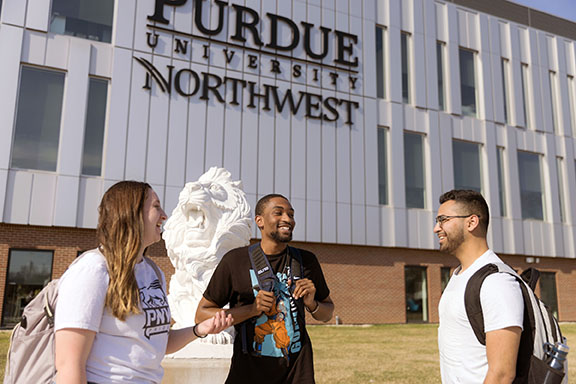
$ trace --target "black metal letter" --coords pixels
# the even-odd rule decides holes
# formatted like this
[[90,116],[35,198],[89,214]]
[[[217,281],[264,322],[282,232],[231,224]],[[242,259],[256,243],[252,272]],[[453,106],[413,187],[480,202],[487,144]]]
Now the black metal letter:
[[[210,91],[212,91],[218,100],[222,103],[226,102],[225,101],[218,89],[222,84],[223,82],[219,76],[205,72],[202,72],[203,77],[202,92],[200,99],[205,100],[209,100],[208,93]],[[209,83],[211,78],[216,79],[216,85],[210,85]]]
[[[154,48],[156,47],[158,43],[158,39],[159,35],[155,33],[152,35],[152,33],[148,32],[147,33],[147,45],[148,43],[149,47]],[[152,37],[152,40],[151,38]]]
[[[271,22],[270,29],[270,42],[265,46],[272,49],[277,49],[283,51],[289,51],[294,49],[298,45],[300,38],[300,33],[298,27],[291,19],[281,16],[268,13],[267,14]],[[289,45],[284,46],[278,45],[278,21],[285,23],[292,31],[292,39]]]
[[[306,117],[313,119],[321,119],[322,117],[322,113],[315,115],[312,114],[313,109],[316,110],[320,110],[320,105],[321,95],[313,94],[309,93],[305,93],[306,99]],[[320,99],[316,102],[312,102],[312,98]]]
[[352,76],[349,77],[350,85],[351,89],[356,89],[356,83],[358,79],[357,77],[350,77]]
[[282,73],[280,66],[280,62],[277,60],[272,59],[271,62],[272,66],[271,69],[271,73],[275,73],[280,74]]
[[177,38],[175,38],[175,43],[176,45],[175,52],[178,53],[186,54],[187,52],[187,46],[189,42],[190,41],[186,40],[183,41]]
[[[260,38],[259,33],[257,26],[260,20],[259,16],[257,12],[247,7],[241,6],[233,3],[233,7],[236,11],[236,29],[235,34],[230,38],[242,42],[247,41],[243,34],[243,29],[248,29],[252,34],[254,42],[257,46],[262,46],[263,44]],[[251,22],[247,21],[244,21],[244,14],[251,16],[252,20]]]
[[331,113],[333,114],[333,117],[329,117],[327,114],[323,114],[323,120],[327,121],[332,122],[336,121],[339,117],[339,113],[337,109],[338,101],[338,99],[334,97],[329,97],[324,100],[323,104],[326,109]]
[[238,84],[239,82],[242,86],[243,89],[246,85],[246,81],[241,79],[234,78],[224,77],[224,83],[228,82],[229,80],[232,84],[232,91],[233,95],[232,100],[230,103],[232,105],[239,105],[238,98]]
[[[175,88],[178,93],[183,96],[188,97],[192,96],[197,93],[199,89],[200,81],[198,74],[194,71],[187,68],[183,68],[176,73],[175,78]],[[182,89],[181,82],[181,77],[183,73],[189,73],[190,79],[194,78],[195,86],[193,87],[189,86],[189,89],[194,89],[187,93]],[[189,83],[190,86],[190,80]]]
[[202,8],[204,0],[194,0],[195,8],[195,19],[195,23],[199,30],[204,34],[211,36],[219,34],[222,31],[224,23],[224,7],[228,5],[226,2],[219,0],[214,1],[218,7],[218,23],[216,28],[212,29],[207,28],[203,23],[202,18]]
[[248,65],[249,68],[256,69],[257,67],[258,56],[254,55],[248,55],[249,62]]
[[155,21],[164,24],[169,24],[169,20],[165,18],[163,14],[163,10],[165,5],[176,6],[180,6],[186,3],[187,0],[155,0],[155,11],[153,15],[147,16],[148,20]]
[[356,110],[357,109],[359,108],[359,104],[358,102],[341,99],[339,102],[340,105],[345,104],[346,106],[347,118],[345,122],[345,123],[349,125],[353,125],[354,124],[351,119],[352,111],[352,106],[354,106]]
[[[337,38],[337,59],[334,61],[339,64],[354,66],[358,66],[358,57],[356,57],[351,61],[344,59],[345,53],[352,55],[354,50],[354,44],[356,44],[358,40],[358,36],[340,31],[335,31]],[[350,39],[351,43],[345,46],[345,39]]]
[[228,50],[226,47],[223,51],[225,55],[227,64],[230,64],[235,54],[235,51],[228,51]]
[[293,75],[295,78],[299,78],[302,74],[302,66],[298,64],[297,64],[293,66]]
[[318,54],[313,52],[311,46],[311,29],[315,25],[304,22],[300,22],[304,27],[304,48],[308,56],[312,58],[320,60],[326,57],[328,53],[329,49],[329,34],[332,30],[328,28],[320,26],[320,28],[322,35],[322,52]]

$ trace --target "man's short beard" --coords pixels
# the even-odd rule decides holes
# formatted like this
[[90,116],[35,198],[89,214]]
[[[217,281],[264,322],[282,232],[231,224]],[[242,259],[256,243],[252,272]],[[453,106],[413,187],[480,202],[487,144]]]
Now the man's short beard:
[[456,250],[464,243],[464,233],[462,229],[459,233],[453,235],[452,238],[448,238],[444,245],[445,246],[440,248],[440,252],[447,253],[445,254],[453,255]]
[[285,236],[281,236],[278,231],[274,231],[270,233],[270,237],[277,242],[282,243],[287,243],[291,241],[292,239],[292,233],[290,233],[290,235],[286,237]]

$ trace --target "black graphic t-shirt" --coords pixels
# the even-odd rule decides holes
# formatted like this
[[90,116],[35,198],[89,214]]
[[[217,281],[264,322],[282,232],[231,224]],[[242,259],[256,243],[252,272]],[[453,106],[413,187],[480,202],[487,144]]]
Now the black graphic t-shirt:
[[[305,326],[305,314],[297,309],[299,303],[291,297],[288,281],[292,275],[290,257],[286,251],[281,254],[267,256],[271,266],[277,278],[274,289],[276,304],[269,313],[262,314],[259,318],[236,325],[236,337],[234,345],[234,352],[227,384],[242,383],[294,383],[303,384],[314,383],[314,376],[312,348]],[[204,297],[220,306],[224,306],[229,303],[231,308],[253,303],[258,292],[258,281],[249,261],[248,246],[228,252],[217,267],[205,293]],[[329,291],[320,266],[314,254],[300,249],[304,277],[313,281],[316,288],[315,299],[321,301],[328,297]],[[243,352],[243,337],[248,353]],[[299,271],[293,274],[300,275]]]

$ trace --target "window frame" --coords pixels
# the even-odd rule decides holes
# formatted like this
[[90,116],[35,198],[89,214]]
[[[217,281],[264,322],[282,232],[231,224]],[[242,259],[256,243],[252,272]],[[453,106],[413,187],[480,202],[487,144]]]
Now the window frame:
[[[459,49],[460,82],[461,100],[461,112],[463,116],[479,117],[479,99],[478,78],[477,51],[467,48],[460,46]],[[463,71],[467,71],[467,69],[463,69],[462,60],[463,62],[463,54],[470,54],[472,59],[471,61],[472,65],[473,73],[473,86],[474,90],[473,94],[474,98],[473,107],[473,111],[468,104],[464,105],[464,95],[465,87],[463,79],[467,77]]]
[[[426,136],[425,134],[411,131],[404,131],[403,142],[404,140],[404,160],[405,190],[405,195],[406,197],[405,202],[406,208],[415,209],[426,209],[427,203],[427,190],[426,169],[425,165],[426,159],[426,155],[425,140]],[[408,160],[414,159],[414,155],[408,156],[406,148],[407,143],[406,136],[413,137],[419,137],[420,141],[420,146],[421,152],[420,156],[422,160],[419,165],[420,169],[421,176],[421,182],[422,186],[421,191],[421,196],[417,199],[422,200],[420,205],[408,205],[412,200],[408,198],[410,192],[408,184]],[[413,189],[418,189],[417,185],[416,187],[410,187]]]
[[438,109],[441,111],[447,111],[446,100],[446,81],[448,78],[445,74],[445,57],[446,43],[437,39],[436,46],[437,63],[438,93]]
[[[67,82],[67,73],[66,71],[42,67],[26,64],[21,64],[19,75],[17,103],[15,113],[14,130],[12,140],[12,148],[10,156],[10,169],[16,169],[55,172],[58,170],[58,165],[60,146],[60,138],[63,120],[64,104],[64,100]],[[22,152],[29,153],[31,152],[37,156],[32,159],[29,156],[25,158],[18,158],[19,154],[17,150],[18,146],[30,143],[26,138],[32,136],[19,132],[20,129],[24,130],[29,126],[29,122],[20,123],[20,110],[22,104],[28,105],[31,104],[31,100],[23,100],[23,97],[31,97],[23,92],[23,79],[26,71],[49,74],[52,76],[57,74],[61,79],[61,90],[59,90],[59,112],[57,120],[53,122],[53,126],[46,125],[46,118],[42,118],[42,125],[34,137],[42,146],[46,150],[53,150],[53,155],[46,161],[41,163],[42,155],[35,151],[31,151],[27,150]],[[48,142],[43,133],[51,128],[57,136]],[[35,165],[26,165],[25,162],[29,162],[35,161]],[[53,94],[49,95],[51,100],[57,99]],[[49,109],[53,111],[57,108],[53,105]],[[24,111],[21,115],[26,116],[30,115]],[[34,92],[33,95],[37,95],[40,92]],[[24,128],[18,128],[21,123]],[[52,82],[47,88],[54,85]],[[38,90],[39,86],[34,89]],[[35,116],[39,116],[36,112]]]
[[[84,137],[82,151],[81,175],[86,176],[102,176],[102,168],[104,160],[104,147],[107,125],[106,117],[109,105],[110,87],[110,80],[108,79],[94,76],[89,76],[89,82],[86,113],[84,127]],[[100,143],[100,151],[99,155],[100,159],[99,169],[99,173],[89,173],[87,170],[86,158],[90,156],[90,153],[87,153],[87,147],[88,129],[93,127],[89,122],[90,115],[94,112],[90,108],[95,105],[95,101],[91,98],[92,82],[105,83],[106,87],[104,105],[103,111],[95,111],[95,115],[99,116],[102,125],[98,127],[94,127],[101,132]]]
[[506,217],[508,209],[506,198],[506,186],[505,182],[506,178],[506,169],[505,165],[506,161],[504,153],[505,153],[505,147],[497,146],[497,156],[498,178],[499,195],[500,199],[500,213],[501,217]]
[[402,79],[401,77],[402,102],[406,104],[410,104],[412,96],[411,87],[411,61],[412,57],[411,52],[411,33],[405,31],[401,31],[401,67]]
[[[406,317],[406,323],[430,323],[429,303],[429,299],[430,295],[428,291],[428,267],[424,266],[416,265],[404,265],[404,277],[405,291],[404,289],[406,307],[405,311]],[[408,294],[407,289],[408,291],[407,276],[409,270],[419,271],[421,276],[418,277],[423,277],[422,285],[423,289],[421,293],[422,297],[420,306],[422,315],[422,320],[411,320],[409,315]],[[419,310],[414,312],[420,312]]]
[[[482,148],[482,144],[474,142],[461,140],[457,139],[452,139],[452,154],[454,177],[454,189],[470,189],[475,190],[480,193],[482,193],[483,187],[482,173],[483,169],[482,167],[483,163]],[[461,161],[457,161],[456,156],[456,149],[458,145],[467,146],[470,148],[473,147],[477,150],[478,166],[479,188],[470,185],[466,185],[462,183],[457,183],[457,167],[461,165],[462,167],[465,164],[469,164],[469,162]],[[461,172],[465,174],[469,174],[469,172]]]
[[504,120],[506,124],[510,125],[511,121],[510,115],[512,111],[511,106],[511,96],[509,90],[513,88],[510,85],[510,64],[509,59],[502,57],[501,58],[502,85],[502,88],[504,101],[503,105],[504,109]]
[[[375,30],[376,32],[376,77],[377,83],[376,87],[377,95],[376,95],[378,99],[386,99],[387,94],[386,89],[387,80],[386,75],[386,41],[387,27],[380,25],[376,24]],[[379,42],[381,42],[381,55],[378,55]]]
[[[54,1],[56,0],[50,0],[50,7],[48,27],[48,32],[66,36],[70,36],[103,43],[112,43],[112,38],[114,35],[114,22],[115,0],[111,0],[110,15],[105,15],[109,17],[109,24],[98,23],[92,20],[84,19],[77,14],[73,16],[56,13]],[[90,25],[103,30],[107,30],[105,34],[99,36],[91,35],[87,35],[73,28],[69,30],[66,27],[67,19],[69,18],[72,25],[84,22]],[[64,30],[62,30],[62,21],[64,24]],[[100,0],[98,4],[103,5]]]
[[[38,286],[37,290],[40,291],[49,282],[53,279],[55,254],[55,250],[51,249],[16,248],[10,248],[8,251],[8,260],[6,265],[6,269],[4,293],[2,311],[0,322],[3,327],[15,325],[17,323],[16,318],[20,319],[20,316],[15,316],[15,322],[6,322],[5,319],[9,306],[8,300],[12,299],[8,295],[10,290],[9,286],[17,284],[11,284],[10,275],[10,267],[14,256],[13,252],[33,252],[50,254],[51,259],[49,276],[41,287],[37,284],[26,284],[29,286]],[[25,306],[34,298],[32,297],[27,303],[23,303],[18,307],[18,311],[23,310]]]
[[[520,194],[521,212],[523,220],[529,220],[546,221],[547,215],[545,201],[545,186],[543,178],[542,159],[543,155],[537,153],[520,150],[517,151],[518,165],[518,174]],[[523,174],[521,167],[523,166],[521,159],[521,156],[525,156],[526,160],[530,156],[534,156],[537,160],[540,191],[523,190],[523,186],[526,184],[527,180],[522,180]],[[541,209],[537,217],[529,215],[528,208],[534,207],[534,203],[532,201],[529,205],[526,200],[533,199],[526,196],[528,194],[534,194],[539,193],[539,202]],[[526,173],[533,173],[534,170],[529,170],[532,171]]]
[[524,122],[524,126],[527,130],[531,128],[531,120],[530,97],[529,93],[530,91],[529,85],[530,87],[529,65],[526,63],[520,63],[521,67],[521,77],[520,75],[521,83],[522,99]]
[[[389,128],[384,126],[377,126],[378,154],[378,180],[379,190],[378,192],[380,205],[389,205],[389,191],[388,187],[389,183],[389,161],[388,157],[389,149]],[[383,183],[381,177],[385,178]]]

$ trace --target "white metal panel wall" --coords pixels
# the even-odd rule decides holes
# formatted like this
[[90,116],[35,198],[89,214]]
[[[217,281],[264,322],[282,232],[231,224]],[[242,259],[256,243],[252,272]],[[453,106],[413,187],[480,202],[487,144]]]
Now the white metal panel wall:
[[26,27],[35,30],[44,31],[48,30],[51,0],[28,0],[27,4]]
[[[0,169],[7,170],[10,164],[11,148],[17,101],[20,68],[20,61],[22,45],[24,38],[23,29],[7,25],[2,25],[0,31],[0,51],[3,53],[0,56],[0,82],[4,90],[0,94],[0,138]],[[0,190],[5,189],[5,184],[0,184]],[[2,16],[4,16],[6,4],[3,4],[4,8]]]
[[[321,83],[312,80],[318,64],[302,64],[303,76],[296,78],[290,68],[299,61],[280,58],[283,74],[270,73],[269,55],[259,55],[257,69],[247,68],[247,53],[239,49],[228,64],[220,43],[193,40],[185,53],[175,53],[175,38],[162,32],[156,49],[149,48],[146,24],[155,0],[116,1],[113,44],[107,44],[47,33],[50,0],[5,1],[1,17],[0,47],[4,53],[0,59],[0,74],[11,91],[2,93],[0,101],[0,193],[2,218],[5,222],[94,227],[97,219],[96,207],[105,189],[120,179],[146,180],[156,188],[168,211],[174,207],[181,187],[215,165],[229,168],[234,178],[242,180],[252,206],[264,193],[284,193],[296,207],[298,224],[294,239],[318,242],[402,246],[431,249],[435,247],[432,227],[439,194],[453,187],[452,140],[458,138],[483,145],[483,189],[495,215],[491,238],[497,251],[558,256],[574,254],[574,222],[560,224],[555,169],[556,153],[564,155],[567,175],[566,196],[575,190],[573,137],[554,135],[549,104],[549,70],[557,72],[561,133],[571,135],[566,76],[576,74],[573,42],[449,3],[426,0],[353,0],[231,1],[257,10],[261,16],[260,32],[265,39],[269,34],[268,12],[358,35],[359,72],[355,89],[342,71],[334,90],[327,70],[321,70]],[[132,57],[148,59],[167,77],[167,65],[174,65],[174,73],[183,68],[255,82],[261,91],[266,83],[284,90],[310,92],[359,102],[352,126],[306,118],[302,107],[295,116],[285,109],[282,113],[247,107],[248,90],[243,89],[242,105],[221,104],[212,96],[210,101],[182,97],[172,90],[170,97],[153,84],[150,92],[142,90],[147,72]],[[54,174],[30,171],[9,171],[10,146],[15,115],[20,62],[67,71],[58,171]],[[111,79],[102,178],[80,176],[83,129],[86,104],[89,74]],[[517,149],[543,154],[543,174],[547,184],[546,221],[539,223],[522,221],[519,196]],[[405,209],[403,130],[425,133],[426,182],[427,186],[426,209],[416,210]],[[477,80],[479,119],[461,116],[459,57],[460,46],[478,51]],[[510,59],[510,121],[523,128],[520,62],[529,63],[530,131],[504,125],[500,57]],[[389,206],[379,206],[377,126],[388,126]],[[375,83],[374,36],[376,23],[385,27],[386,100],[377,100]],[[411,105],[402,105],[400,31],[411,32]],[[495,145],[505,146],[507,216],[498,219],[499,202]],[[446,42],[445,73],[446,112],[438,112],[436,40]],[[192,0],[180,7],[166,6],[165,14],[171,21],[169,28],[184,31],[192,30]],[[212,28],[217,20],[217,5],[204,1],[203,17]],[[232,14],[215,40],[226,40],[235,26]],[[291,53],[295,59],[307,59],[301,44]],[[49,191],[49,206],[40,207],[41,190]],[[317,34],[311,48],[317,52],[321,46]],[[576,206],[570,203],[565,208],[574,218]],[[206,43],[211,58],[203,58]],[[281,43],[287,43],[287,34],[281,35]],[[255,47],[251,37],[245,46]]]

